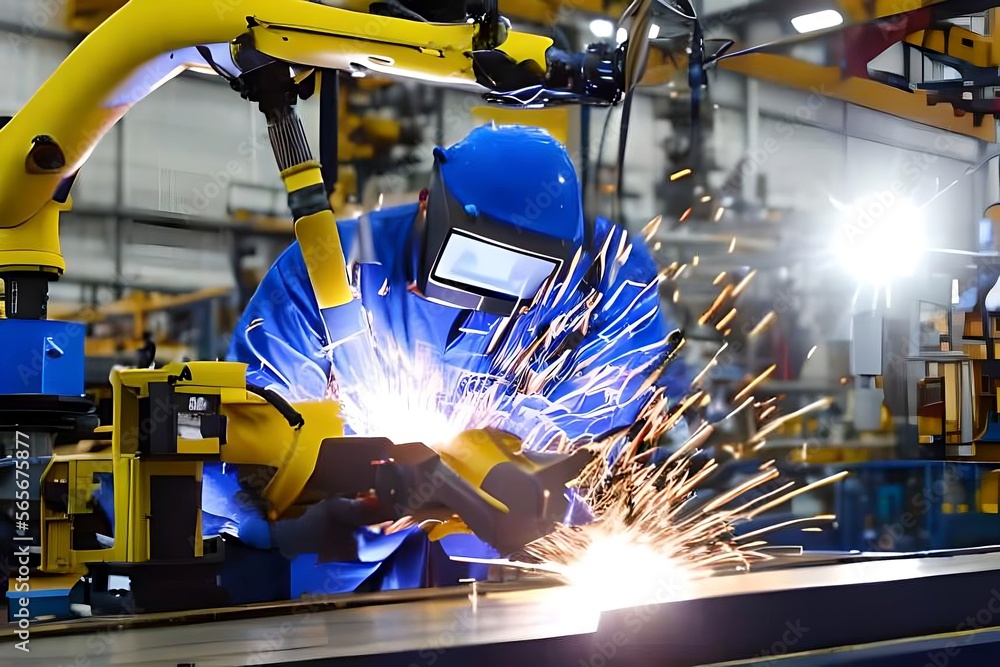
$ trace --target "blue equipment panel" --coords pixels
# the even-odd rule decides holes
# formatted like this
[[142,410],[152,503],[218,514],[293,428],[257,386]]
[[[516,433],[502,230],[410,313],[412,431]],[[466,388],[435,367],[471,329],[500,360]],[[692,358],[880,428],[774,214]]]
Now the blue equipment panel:
[[0,319],[0,344],[2,348],[0,355],[0,394],[40,394],[64,396],[79,396],[83,394],[83,387],[86,329],[83,324],[57,321]]

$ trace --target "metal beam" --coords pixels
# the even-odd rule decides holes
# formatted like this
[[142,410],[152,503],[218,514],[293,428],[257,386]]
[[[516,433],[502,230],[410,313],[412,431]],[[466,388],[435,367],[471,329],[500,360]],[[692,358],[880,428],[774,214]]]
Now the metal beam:
[[996,126],[991,122],[976,128],[971,116],[956,117],[951,106],[928,106],[925,93],[921,91],[907,92],[870,80],[851,77],[844,79],[839,68],[815,65],[786,56],[764,53],[754,53],[720,61],[720,68],[779,85],[795,88],[889,114],[951,132],[961,134],[992,143],[996,141]]

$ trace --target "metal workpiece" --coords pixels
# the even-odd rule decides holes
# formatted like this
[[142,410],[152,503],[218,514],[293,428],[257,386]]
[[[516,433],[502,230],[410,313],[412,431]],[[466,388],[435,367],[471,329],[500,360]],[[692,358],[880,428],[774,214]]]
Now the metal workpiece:
[[[603,600],[589,591],[569,587],[513,588],[509,585],[479,583],[475,601],[470,587],[310,599],[295,602],[139,618],[88,619],[32,628],[31,654],[17,654],[9,642],[0,651],[4,659],[18,657],[18,664],[57,665],[82,655],[111,664],[154,666],[189,662],[200,665],[285,664],[303,663],[358,666],[425,664],[433,656],[435,665],[687,665],[758,663],[780,655],[791,664],[861,664],[836,661],[836,656],[899,655],[945,645],[939,634],[964,647],[998,641],[998,635],[987,630],[1000,624],[1000,603],[994,571],[1000,564],[1000,552],[888,556],[858,555],[830,564],[812,564],[690,581],[680,586],[659,586],[653,574],[648,588],[634,605],[602,611]],[[981,653],[970,649],[948,664],[972,665]],[[95,654],[94,639],[101,640],[101,655]],[[5,629],[0,634],[5,640],[15,630]]]

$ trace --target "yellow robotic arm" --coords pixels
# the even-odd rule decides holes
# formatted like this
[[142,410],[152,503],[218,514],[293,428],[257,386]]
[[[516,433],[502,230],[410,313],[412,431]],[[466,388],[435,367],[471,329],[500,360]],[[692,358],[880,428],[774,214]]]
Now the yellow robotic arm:
[[[99,140],[130,107],[189,66],[208,64],[265,115],[274,154],[286,188],[298,239],[318,305],[333,341],[334,327],[355,325],[341,307],[354,302],[335,220],[319,164],[313,157],[295,106],[315,70],[368,70],[481,91],[492,102],[523,106],[567,102],[613,104],[622,96],[623,49],[595,46],[580,54],[561,53],[547,38],[511,32],[489,0],[483,15],[452,23],[435,23],[352,11],[308,0],[131,0],[89,35],[69,56],[19,113],[0,124],[0,270],[5,302],[4,330],[20,334],[25,351],[41,345],[52,360],[82,357],[82,347],[63,350],[55,342],[57,327],[15,320],[46,320],[47,284],[66,270],[59,244],[59,215],[70,207],[69,190],[75,176]],[[142,510],[169,501],[152,477],[201,478],[201,461],[218,459],[278,469],[263,493],[275,519],[326,494],[337,494],[368,474],[382,504],[423,482],[411,475],[441,475],[442,487],[419,502],[392,505],[393,515],[456,510],[471,529],[497,543],[515,546],[549,526],[562,509],[548,499],[550,487],[559,492],[585,460],[542,468],[485,438],[461,448],[471,459],[463,465],[452,451],[447,461],[421,444],[401,449],[384,442],[347,444],[334,407],[311,404],[277,411],[245,384],[245,366],[207,361],[167,368],[124,371],[115,376],[116,410],[110,458],[80,462],[56,458],[47,480],[90,488],[94,472],[113,472],[117,525],[129,527],[111,553],[68,556],[72,516],[87,511],[86,503],[52,509],[52,521],[42,529],[43,569],[62,572],[90,559],[136,562],[158,559],[156,544],[186,544],[186,539],[153,539],[148,525],[159,510]],[[78,396],[76,368],[67,363],[31,387],[38,395]],[[342,465],[320,466],[323,441],[339,462],[356,449],[356,480],[327,479],[324,474]],[[191,492],[181,533],[195,535],[191,556],[199,556],[198,494]]]
[[549,38],[509,31],[497,14],[449,24],[420,22],[404,18],[361,13],[308,0],[130,0],[78,46],[18,114],[0,128],[0,277],[20,299],[7,302],[7,317],[44,320],[47,283],[65,271],[58,238],[58,215],[69,208],[68,192],[75,175],[104,134],[138,101],[192,64],[210,65],[266,114],[278,164],[289,193],[297,233],[320,309],[328,322],[337,320],[326,311],[352,301],[334,217],[325,194],[319,165],[312,157],[294,107],[300,82],[315,69],[366,70],[456,86],[485,93],[495,102],[521,105],[568,101],[614,104],[621,95],[615,60],[620,54],[606,49],[570,55],[553,49]]
[[[473,24],[419,24],[403,19],[355,12],[304,0],[132,0],[84,39],[15,117],[0,132],[0,228],[16,227],[38,215],[54,195],[62,180],[78,170],[101,138],[132,105],[194,63],[205,64],[193,47],[227,43],[237,60],[241,49],[251,48],[277,60],[308,67],[350,70],[355,67],[486,91],[477,81],[469,55],[480,26]],[[533,61],[544,71],[550,38],[511,32],[500,49],[516,61]]]

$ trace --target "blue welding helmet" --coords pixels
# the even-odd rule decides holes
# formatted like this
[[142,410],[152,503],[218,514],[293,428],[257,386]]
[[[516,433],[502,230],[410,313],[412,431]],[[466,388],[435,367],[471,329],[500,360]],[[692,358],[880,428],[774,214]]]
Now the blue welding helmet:
[[447,305],[508,317],[533,299],[548,277],[565,272],[585,238],[581,191],[576,172],[565,148],[546,131],[533,127],[488,125],[474,129],[466,138],[448,149],[436,148],[430,186],[427,195],[427,219],[415,229],[421,250],[416,275],[417,287],[426,298]]

